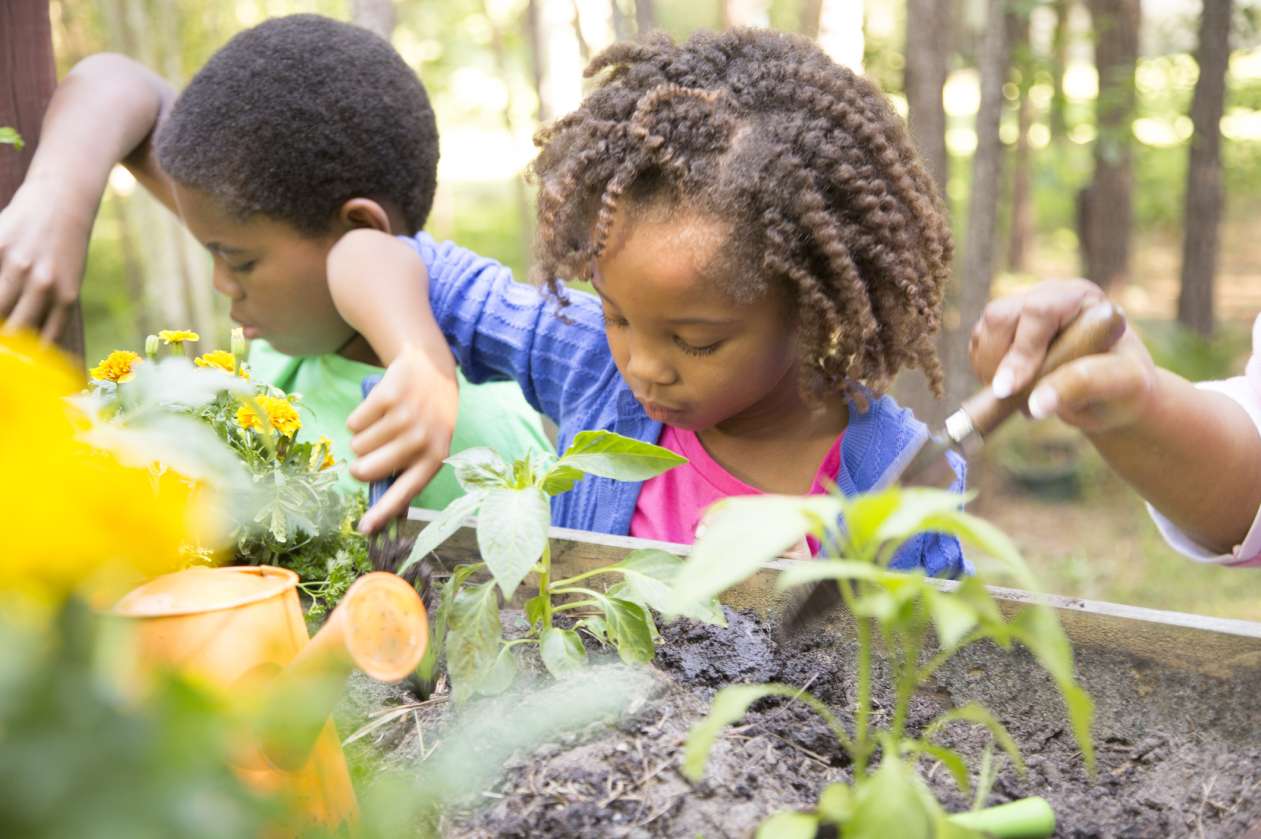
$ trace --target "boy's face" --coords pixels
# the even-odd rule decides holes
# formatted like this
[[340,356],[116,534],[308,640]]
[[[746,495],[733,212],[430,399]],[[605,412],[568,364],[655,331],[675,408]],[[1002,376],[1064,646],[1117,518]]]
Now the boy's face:
[[344,232],[337,225],[326,234],[315,237],[306,236],[287,223],[259,215],[243,222],[228,214],[217,200],[201,191],[175,183],[173,189],[180,214],[193,236],[212,253],[214,286],[231,300],[231,318],[243,327],[246,338],[264,338],[279,351],[291,355],[311,355],[338,352],[356,333],[338,314],[328,288],[326,266],[328,252]]
[[671,426],[696,431],[777,411],[784,403],[798,400],[796,348],[791,312],[782,295],[772,294],[752,302],[736,302],[717,279],[703,273],[730,233],[729,226],[708,218],[678,213],[672,218],[655,214],[629,222],[620,210],[615,218],[604,255],[599,259],[593,284],[603,303],[609,346],[618,369],[650,416]]

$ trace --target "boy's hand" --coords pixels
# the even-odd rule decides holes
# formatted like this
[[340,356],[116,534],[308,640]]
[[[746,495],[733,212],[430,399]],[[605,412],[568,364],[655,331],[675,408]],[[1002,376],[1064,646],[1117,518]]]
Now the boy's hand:
[[82,212],[75,212],[74,202],[29,179],[16,193],[9,205],[0,212],[0,317],[5,333],[24,327],[39,330],[45,343],[55,341],[63,330],[80,292],[95,204]]
[[364,514],[359,525],[361,532],[371,533],[407,510],[412,499],[421,492],[441,467],[448,454],[458,411],[458,388],[452,371],[440,370],[426,353],[409,347],[404,349],[388,367],[383,379],[346,421],[353,434],[350,447],[357,459],[350,467],[351,476],[366,483],[398,474],[393,485],[371,509]]
[[[1101,288],[1085,280],[1047,281],[1027,291],[991,302],[972,332],[970,348],[973,369],[980,380],[990,384],[996,396],[1001,398],[1026,388],[1040,366],[1053,339],[1085,307],[1104,298]],[[1062,367],[1042,379],[1030,395],[1027,409],[1035,419],[1053,415],[1090,434],[1117,430],[1135,422],[1147,409],[1156,379],[1155,367],[1144,345],[1130,327],[1110,352],[1086,357]]]

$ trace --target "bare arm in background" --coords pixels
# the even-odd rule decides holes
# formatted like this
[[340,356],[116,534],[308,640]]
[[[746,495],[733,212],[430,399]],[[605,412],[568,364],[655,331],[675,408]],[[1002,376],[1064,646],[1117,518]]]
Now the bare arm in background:
[[177,95],[169,84],[136,62],[119,55],[99,53],[78,63],[56,89],[46,112],[37,149],[25,179],[8,206],[0,211],[0,315],[6,332],[25,327],[40,330],[45,341],[55,341],[64,327],[72,304],[79,298],[89,238],[111,169],[122,162],[144,187],[174,212],[172,191],[154,156],[151,142],[154,130]]

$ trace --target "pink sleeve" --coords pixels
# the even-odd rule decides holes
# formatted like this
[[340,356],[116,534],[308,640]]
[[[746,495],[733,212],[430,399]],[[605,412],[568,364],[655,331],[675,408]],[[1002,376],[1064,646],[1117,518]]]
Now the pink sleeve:
[[[1229,554],[1217,554],[1200,546],[1148,504],[1148,510],[1162,535],[1175,550],[1196,561],[1237,566],[1261,566],[1261,510],[1259,510],[1245,539]],[[1198,383],[1198,387],[1219,392],[1237,402],[1247,413],[1261,434],[1261,315],[1253,323],[1253,354],[1247,364],[1244,375],[1225,380]]]

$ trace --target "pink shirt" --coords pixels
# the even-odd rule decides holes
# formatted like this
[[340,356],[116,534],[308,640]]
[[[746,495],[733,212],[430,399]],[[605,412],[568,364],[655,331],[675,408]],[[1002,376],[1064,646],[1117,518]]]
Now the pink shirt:
[[[1197,561],[1239,566],[1261,566],[1261,510],[1258,511],[1249,532],[1230,554],[1218,554],[1199,545],[1148,504],[1148,509],[1162,535],[1170,545],[1184,555]],[[1202,382],[1196,386],[1222,393],[1238,403],[1248,414],[1261,434],[1261,315],[1253,324],[1253,354],[1246,366],[1244,375],[1222,381]]]
[[[764,494],[760,490],[741,481],[716,462],[705,449],[695,432],[665,426],[657,444],[687,458],[688,462],[644,482],[639,496],[630,527],[630,535],[634,537],[686,544],[693,543],[705,509],[716,501],[731,496]],[[824,457],[816,474],[810,494],[824,494],[836,480],[839,471],[841,434]]]

